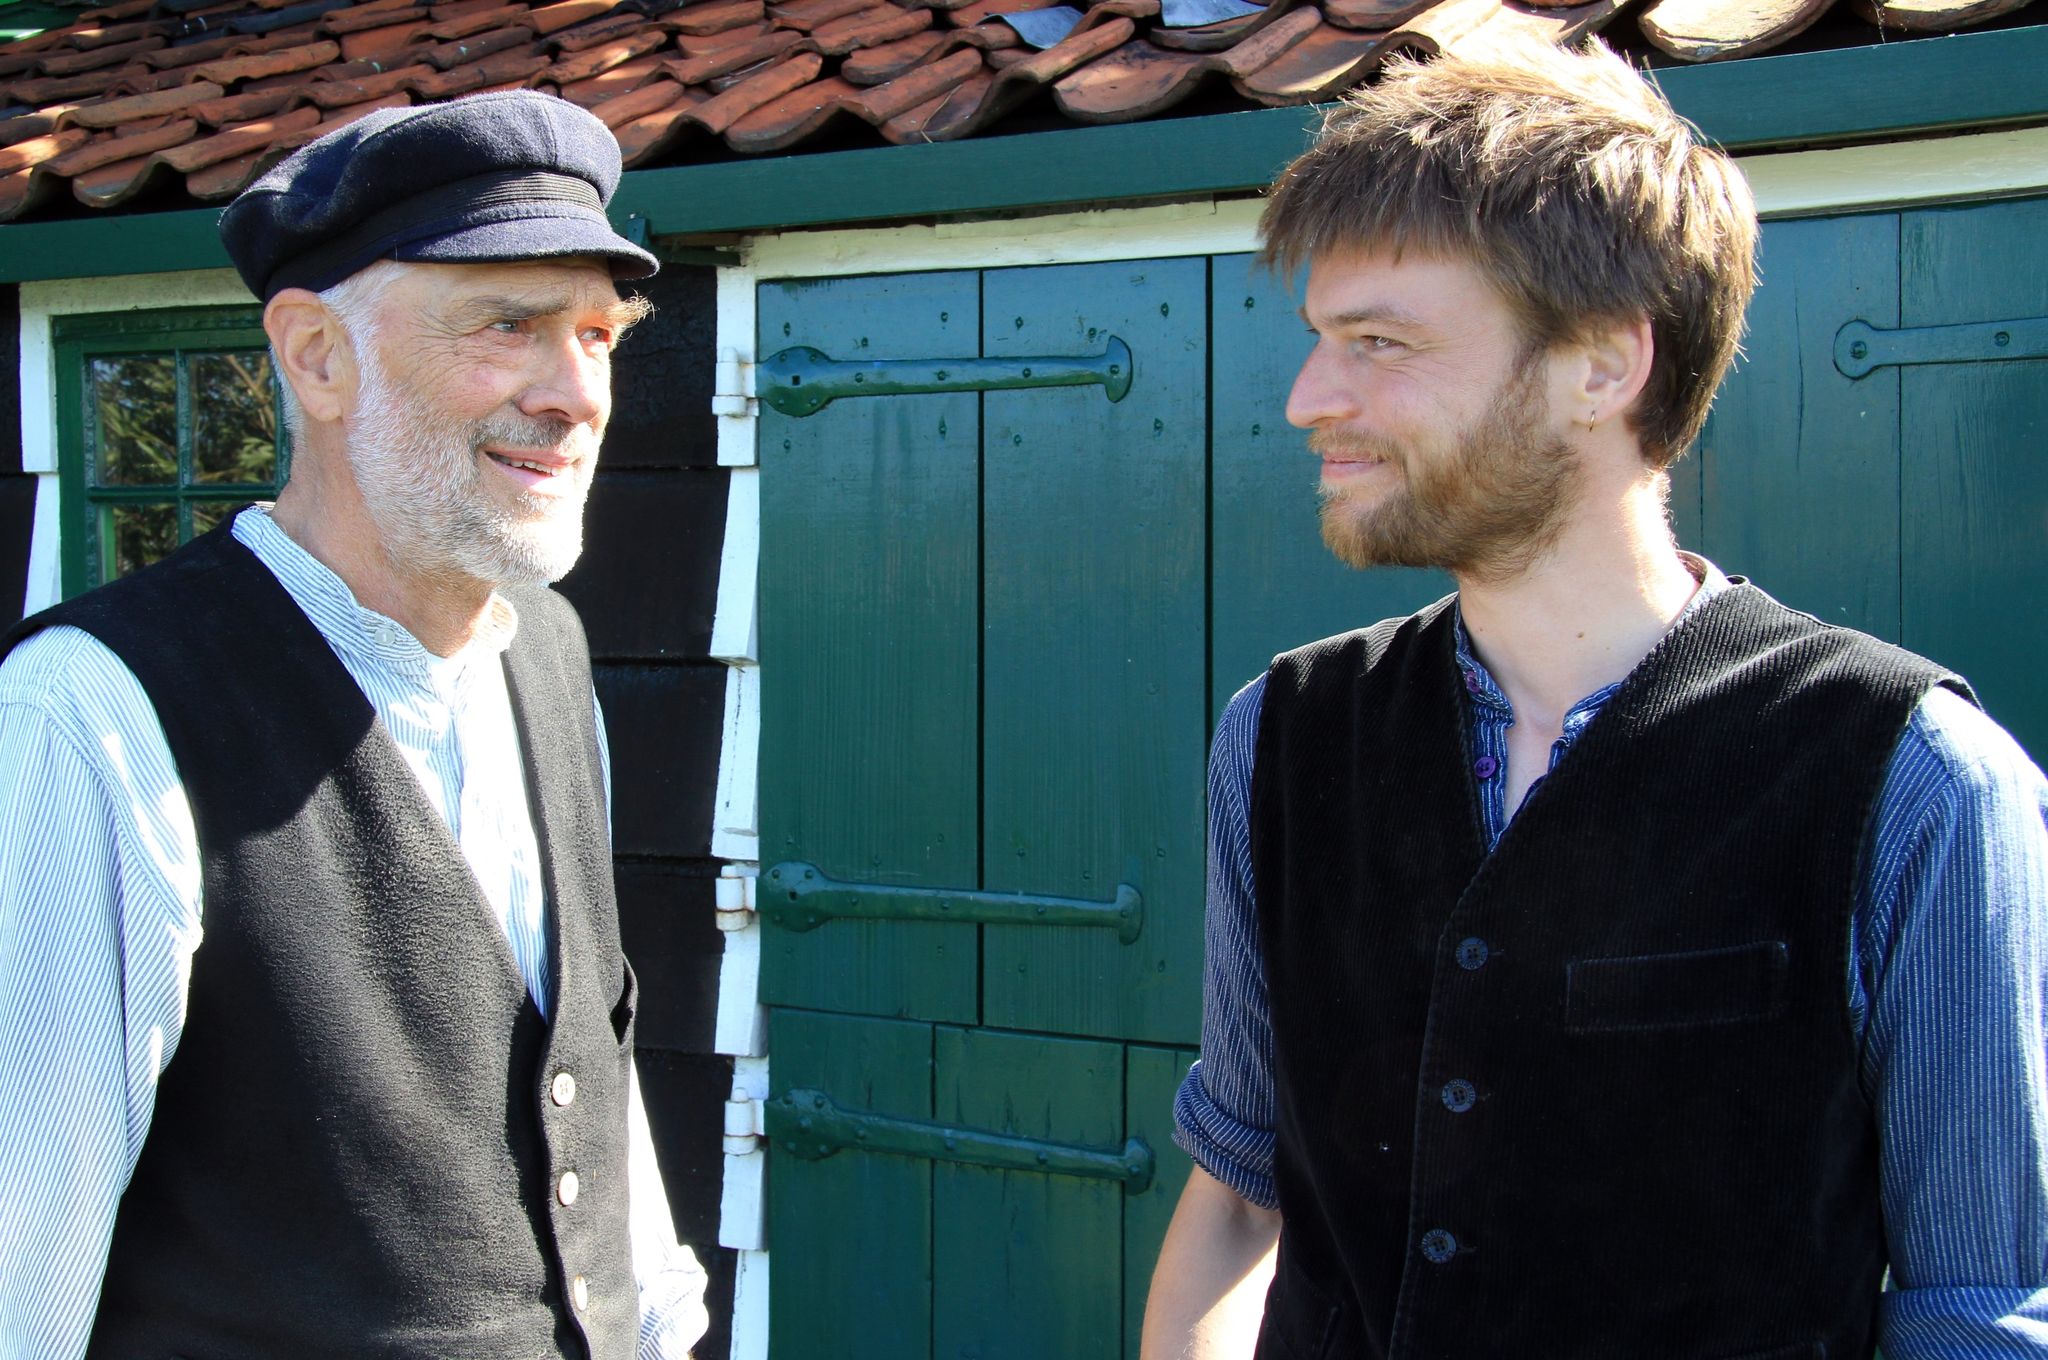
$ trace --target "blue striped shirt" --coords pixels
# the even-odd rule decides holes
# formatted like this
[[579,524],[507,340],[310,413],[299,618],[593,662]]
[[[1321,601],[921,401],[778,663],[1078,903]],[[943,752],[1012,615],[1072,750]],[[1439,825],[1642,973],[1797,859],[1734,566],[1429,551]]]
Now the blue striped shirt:
[[[19,1097],[0,1106],[0,1356],[77,1357],[85,1352],[117,1208],[148,1132],[157,1084],[178,1046],[193,955],[204,937],[199,854],[189,805],[152,706],[137,680],[104,646],[77,629],[57,626],[29,637],[0,666],[0,1075]],[[255,507],[238,516],[232,531],[278,579],[359,685],[461,848],[534,1000],[545,1012],[552,990],[540,857],[501,658],[518,625],[510,604],[496,596],[475,641],[448,659],[431,654],[397,622],[358,605],[345,584]],[[679,1360],[704,1329],[703,1275],[692,1253],[676,1244],[636,1082],[629,1095],[634,1263],[641,1290],[641,1356]]]
[[[1887,1360],[2048,1355],[2048,1071],[2044,1071],[2044,977],[2048,977],[2048,782],[2007,733],[1962,698],[1938,689],[1918,706],[1890,762],[1876,808],[1872,847],[1853,914],[1847,998],[1861,1041],[1860,1078],[1877,1117],[1881,1146],[1881,1197],[1891,1264],[1891,1288],[1880,1301],[1880,1343]],[[1175,1099],[1176,1140],[1208,1172],[1255,1204],[1276,1209],[1270,1031],[1250,859],[1248,812],[1264,677],[1234,696],[1218,723],[1210,765],[1207,949],[1202,1056]],[[1460,625],[1458,659],[1467,692],[1466,712],[1487,835],[1497,842],[1511,815],[1505,804],[1507,733],[1515,718],[1505,696],[1470,647]],[[1570,709],[1550,756],[1553,768],[1619,685],[1592,694]],[[1726,587],[1728,579],[1708,566],[1695,603]]]

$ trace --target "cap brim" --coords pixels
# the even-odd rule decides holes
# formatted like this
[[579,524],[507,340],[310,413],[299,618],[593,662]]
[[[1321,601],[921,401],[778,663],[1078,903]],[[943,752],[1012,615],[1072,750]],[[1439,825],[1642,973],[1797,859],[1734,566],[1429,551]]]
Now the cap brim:
[[605,259],[615,279],[630,280],[654,276],[660,263],[652,254],[617,234],[607,220],[595,213],[573,210],[480,223],[445,234],[408,242],[391,250],[388,258],[408,262],[457,263],[488,263],[580,257]]

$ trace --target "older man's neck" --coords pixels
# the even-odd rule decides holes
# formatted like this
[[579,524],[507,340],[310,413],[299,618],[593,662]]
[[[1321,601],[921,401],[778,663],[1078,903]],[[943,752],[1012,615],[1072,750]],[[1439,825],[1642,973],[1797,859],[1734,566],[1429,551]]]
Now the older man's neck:
[[330,496],[299,480],[297,468],[292,481],[280,494],[272,518],[282,530],[345,583],[359,605],[387,616],[406,628],[429,652],[449,657],[473,641],[487,616],[493,592],[492,584],[467,575],[418,572],[395,560],[352,488]]

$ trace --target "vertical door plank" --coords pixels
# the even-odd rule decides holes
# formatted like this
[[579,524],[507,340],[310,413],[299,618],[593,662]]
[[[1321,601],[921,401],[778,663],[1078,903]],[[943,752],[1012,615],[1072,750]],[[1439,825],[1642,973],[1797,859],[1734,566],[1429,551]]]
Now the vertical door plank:
[[[1121,1277],[1118,1269],[1123,1191],[1121,1183],[1031,1172],[1006,1172],[940,1162],[933,1169],[935,1309],[932,1360],[1116,1360],[1120,1352]],[[1017,1136],[1108,1148],[1121,1146],[1124,1078],[1121,1047],[1108,1043],[940,1027],[935,1035],[936,1119]]]
[[1189,1040],[1198,1035],[1203,867],[1205,386],[1205,265],[1199,259],[991,271],[984,276],[984,351],[992,357],[1100,353],[1111,334],[1134,352],[1135,384],[1113,405],[1098,387],[988,392],[984,400],[984,886],[1107,900],[1127,881],[1145,894],[1143,935],[1129,946],[1107,929],[990,926],[984,930],[984,1020],[988,1025],[1159,1040]]
[[1300,285],[1274,279],[1247,255],[1213,257],[1212,323],[1213,460],[1212,591],[1212,719],[1237,690],[1264,671],[1274,655],[1320,638],[1411,612],[1454,588],[1446,574],[1388,567],[1362,571],[1341,564],[1322,544],[1317,521],[1318,460],[1307,450],[1307,433],[1286,423],[1286,397],[1313,341],[1298,313]]
[[[803,1161],[771,1143],[769,1174],[769,1245],[773,1258],[769,1332],[774,1360],[926,1360],[931,1354],[932,1164],[924,1159],[846,1151],[819,1161]],[[929,1025],[777,1009],[771,1016],[770,1041],[775,1094],[794,1088],[823,1090],[844,1108],[928,1120],[932,1113],[932,1034]]]
[[1125,1196],[1123,1217],[1124,1321],[1123,1360],[1138,1360],[1143,1317],[1151,1276],[1169,1222],[1192,1167],[1191,1159],[1172,1140],[1172,1110],[1175,1093],[1198,1055],[1196,1050],[1132,1046],[1126,1048],[1126,1136],[1144,1140],[1154,1151],[1156,1172],[1152,1185],[1142,1194]]
[[[2048,562],[2048,359],[1916,366],[1903,371],[1905,645],[1956,668],[1972,681],[1990,714],[2011,730],[2038,762],[2048,758],[2048,698],[2040,679],[2048,654],[2048,624],[2039,605]],[[2048,271],[2041,268],[2040,243],[2048,237],[2048,200],[2037,199],[1905,213],[1902,236],[1902,324],[1911,327],[2048,316]]]
[[1897,369],[1881,369],[1860,380],[1847,379],[1833,365],[1834,334],[1855,318],[1887,329],[1898,324],[1898,227],[1895,213],[1767,223],[1760,248],[1761,283],[1751,307],[1745,357],[1726,383],[1701,440],[1702,490],[1700,550],[1728,572],[1749,576],[1778,599],[1818,617],[1896,641],[1899,636],[1899,378]]
[[[809,418],[789,418],[763,407],[760,420],[763,537],[760,570],[762,865],[800,859],[846,881],[972,888],[978,875],[978,402],[972,393],[840,399]],[[977,939],[975,926],[841,921],[802,934],[770,929],[763,944],[763,1001],[837,1010],[972,1022],[977,1012]],[[838,359],[973,356],[978,348],[978,277],[971,272],[763,284],[759,291],[760,354],[805,344]]]

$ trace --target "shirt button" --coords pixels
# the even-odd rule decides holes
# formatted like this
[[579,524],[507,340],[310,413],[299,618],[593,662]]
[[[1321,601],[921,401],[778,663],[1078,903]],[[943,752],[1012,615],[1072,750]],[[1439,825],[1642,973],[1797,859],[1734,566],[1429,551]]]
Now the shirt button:
[[550,1096],[556,1106],[566,1106],[572,1103],[576,1095],[576,1083],[572,1074],[565,1071],[555,1074],[550,1087]]
[[1463,1113],[1469,1111],[1476,1101],[1477,1093],[1473,1083],[1463,1079],[1453,1079],[1443,1086],[1440,1093],[1442,1101],[1446,1108],[1455,1113]]
[[1474,762],[1473,770],[1476,776],[1482,780],[1491,778],[1499,768],[1499,762],[1493,757],[1489,755],[1483,755]]
[[576,1202],[580,1189],[580,1179],[575,1171],[567,1171],[562,1174],[558,1182],[558,1198],[563,1206],[571,1206]]
[[1478,694],[1481,689],[1481,682],[1477,673],[1471,670],[1464,670],[1463,675],[1464,684],[1469,693]]
[[1484,966],[1488,959],[1489,947],[1485,941],[1477,937],[1470,937],[1461,941],[1457,946],[1455,955],[1458,966],[1468,971],[1475,971]]
[[570,1292],[573,1305],[578,1312],[584,1312],[588,1310],[589,1304],[589,1288],[586,1278],[581,1275],[577,1275],[572,1279]]
[[1442,1229],[1434,1229],[1425,1233],[1420,1240],[1421,1251],[1426,1260],[1433,1264],[1441,1265],[1451,1261],[1458,1249],[1458,1242],[1452,1234]]

